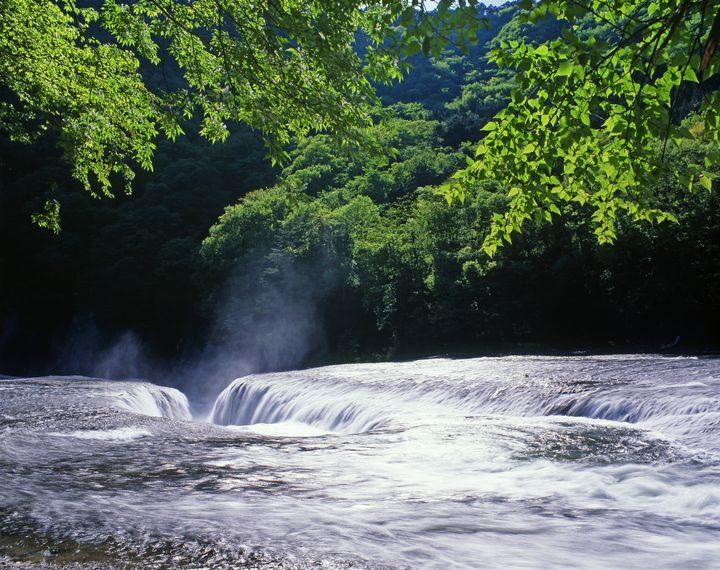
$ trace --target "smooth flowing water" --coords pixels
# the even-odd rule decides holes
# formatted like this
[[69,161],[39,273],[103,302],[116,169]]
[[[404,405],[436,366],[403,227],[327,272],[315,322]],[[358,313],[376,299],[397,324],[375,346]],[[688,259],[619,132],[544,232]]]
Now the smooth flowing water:
[[209,414],[191,416],[187,400],[179,391],[139,382],[117,382],[63,377],[0,380],[0,563],[87,568],[720,568],[720,360],[614,355],[610,357],[516,357],[461,360],[435,359],[404,363],[349,365],[238,378],[225,389]]

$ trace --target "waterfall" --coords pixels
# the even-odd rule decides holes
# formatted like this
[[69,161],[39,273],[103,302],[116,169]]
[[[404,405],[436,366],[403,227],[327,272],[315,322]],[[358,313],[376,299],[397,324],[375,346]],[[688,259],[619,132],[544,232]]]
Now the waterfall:
[[[218,396],[210,417],[215,424],[244,426],[297,422],[331,432],[358,433],[387,427],[415,425],[439,416],[448,417],[472,414],[498,414],[530,417],[567,416],[636,424],[647,429],[661,429],[686,434],[720,427],[720,401],[716,396],[716,379],[688,381],[682,372],[682,363],[677,363],[678,375],[666,375],[660,384],[655,376],[646,376],[641,362],[634,364],[635,376],[624,376],[626,364],[608,357],[599,363],[610,370],[610,376],[602,381],[576,368],[577,377],[553,376],[553,371],[568,367],[563,359],[527,360],[514,368],[509,360],[500,376],[495,359],[477,359],[462,361],[435,359],[411,363],[347,365],[292,372],[245,376],[234,381]],[[588,358],[589,368],[597,367],[596,360]],[[612,371],[622,375],[622,380],[613,379]]]
[[282,384],[274,384],[272,380],[276,375],[243,377],[234,381],[218,396],[211,414],[212,422],[221,425],[240,425],[277,424],[287,422],[306,424],[327,432],[350,433],[360,433],[381,427],[387,423],[371,408],[364,406],[354,399],[354,395],[345,387],[338,385],[329,391],[324,393],[307,385],[294,386],[295,390],[290,389]]
[[192,418],[187,397],[177,389],[152,385],[147,383],[134,384],[114,397],[121,408],[136,413],[150,416],[170,418],[182,420],[191,420]]

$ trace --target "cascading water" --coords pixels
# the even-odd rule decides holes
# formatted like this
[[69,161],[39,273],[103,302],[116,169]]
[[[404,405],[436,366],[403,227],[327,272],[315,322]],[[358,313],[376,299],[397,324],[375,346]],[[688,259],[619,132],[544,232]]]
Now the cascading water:
[[305,424],[330,433],[360,433],[388,425],[389,419],[381,415],[365,402],[357,403],[361,394],[368,399],[372,394],[363,394],[356,387],[339,384],[326,384],[319,390],[319,384],[301,374],[294,383],[293,378],[281,375],[252,376],[239,379],[230,384],[218,397],[211,413],[212,422],[221,425],[254,426],[272,424],[286,424],[292,426]]
[[217,399],[210,416],[213,423],[189,422],[188,404],[180,392],[143,383],[119,383],[61,378],[0,381],[0,492],[0,567],[4,560],[57,564],[88,562],[102,568],[121,563],[129,567],[336,568],[718,568],[720,547],[720,360],[624,356],[548,358],[520,357],[351,365],[243,377],[231,383]]
[[119,393],[116,397],[121,406],[129,411],[149,416],[171,418],[182,420],[192,420],[188,398],[177,389],[157,386],[145,383],[139,383]]
[[[720,402],[717,379],[713,377],[689,382],[658,384],[652,374],[645,378],[642,368],[648,364],[645,359],[634,359],[632,365],[606,358],[607,362],[615,362],[615,370],[628,375],[602,380],[580,374],[569,379],[565,363],[573,360],[555,359],[554,375],[538,377],[514,369],[513,359],[507,359],[504,374],[499,375],[494,361],[459,361],[436,359],[399,364],[350,365],[286,373],[245,376],[232,382],[218,397],[211,413],[212,422],[221,425],[252,426],[258,424],[296,423],[308,424],[329,432],[358,433],[394,425],[407,427],[432,420],[439,415],[446,419],[452,415],[487,414],[528,417],[547,416],[565,416],[614,421],[633,424],[650,429],[660,429],[674,435],[696,436],[720,428]],[[521,359],[523,370],[532,359]],[[713,448],[717,443],[711,439],[706,444]]]

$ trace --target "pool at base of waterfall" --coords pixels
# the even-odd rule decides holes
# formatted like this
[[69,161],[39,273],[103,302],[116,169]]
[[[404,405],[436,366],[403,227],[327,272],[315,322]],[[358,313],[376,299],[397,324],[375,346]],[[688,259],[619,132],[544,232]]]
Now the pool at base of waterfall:
[[720,360],[624,354],[620,356],[514,357],[345,365],[243,377],[229,383],[210,410],[194,410],[181,391],[144,382],[55,377],[0,380],[0,567],[87,568],[403,569],[408,568],[717,568],[720,560]]

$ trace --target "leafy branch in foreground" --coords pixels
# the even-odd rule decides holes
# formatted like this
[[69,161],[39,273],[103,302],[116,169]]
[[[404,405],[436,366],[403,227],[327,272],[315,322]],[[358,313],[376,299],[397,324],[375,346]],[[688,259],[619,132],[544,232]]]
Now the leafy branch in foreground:
[[[200,134],[214,143],[228,137],[228,123],[241,122],[262,133],[274,161],[287,158],[285,146],[293,136],[303,136],[314,131],[331,131],[343,145],[365,144],[365,133],[378,103],[371,81],[389,82],[400,78],[410,65],[403,59],[419,51],[438,53],[452,30],[462,30],[453,38],[461,48],[471,42],[482,19],[475,0],[441,0],[432,14],[426,9],[424,0],[188,0],[98,0],[80,5],[73,0],[0,0],[0,123],[13,140],[28,142],[49,130],[58,136],[75,177],[95,196],[112,196],[113,177],[123,177],[128,192],[137,166],[150,170],[156,141],[161,136],[172,139],[183,133],[184,124],[195,115],[200,119]],[[156,65],[173,78],[161,87],[145,78]],[[362,58],[355,45],[359,32],[369,40]]]
[[[520,2],[524,22],[532,23],[548,15],[568,22],[560,39],[535,46],[515,41],[504,43],[491,53],[491,60],[501,67],[517,71],[518,83],[508,106],[483,128],[487,133],[467,167],[440,189],[449,201],[464,198],[465,191],[482,180],[496,180],[508,188],[509,205],[504,214],[496,214],[483,247],[491,256],[532,218],[540,224],[561,213],[562,203],[575,202],[591,207],[596,236],[602,244],[616,239],[618,216],[623,212],[635,221],[659,222],[676,218],[657,206],[651,182],[667,158],[667,145],[680,145],[695,135],[679,120],[682,98],[701,97],[698,107],[704,124],[698,129],[720,149],[720,97],[709,89],[720,70],[717,46],[720,35],[720,0],[695,1],[691,0],[542,0],[538,3]],[[674,174],[688,189],[712,187],[712,176],[705,170],[718,160],[718,153],[705,157],[705,164],[671,165]],[[587,31],[588,20],[610,31],[605,42]]]

